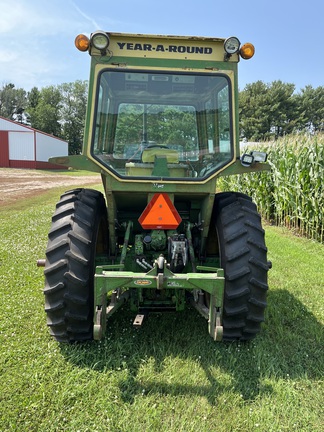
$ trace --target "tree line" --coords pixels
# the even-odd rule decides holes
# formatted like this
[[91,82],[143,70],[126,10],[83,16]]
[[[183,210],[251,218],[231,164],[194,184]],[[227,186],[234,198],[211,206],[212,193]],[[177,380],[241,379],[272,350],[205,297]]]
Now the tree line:
[[[240,131],[242,139],[249,141],[264,141],[277,138],[295,132],[304,132],[315,133],[324,131],[324,86],[313,88],[310,84],[299,92],[295,93],[295,85],[277,80],[269,84],[259,81],[247,85],[239,94]],[[0,116],[25,124],[63,139],[69,143],[69,154],[79,154],[82,147],[87,98],[88,85],[87,81],[78,81],[54,86],[49,86],[39,89],[35,86],[28,92],[21,88],[17,88],[11,83],[3,85],[0,89]]]
[[295,85],[278,80],[269,84],[259,81],[247,85],[239,94],[240,132],[241,130],[241,136],[249,141],[265,141],[298,132],[318,133],[324,131],[324,85],[314,88],[309,84],[299,92],[295,94]]

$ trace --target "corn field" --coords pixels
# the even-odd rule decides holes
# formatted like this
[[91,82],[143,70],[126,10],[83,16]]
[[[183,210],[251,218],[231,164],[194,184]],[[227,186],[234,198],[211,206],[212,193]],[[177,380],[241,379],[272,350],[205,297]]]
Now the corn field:
[[324,134],[314,136],[294,135],[285,137],[274,142],[258,144],[258,148],[246,148],[246,152],[253,150],[267,151],[268,155],[268,162],[271,167],[271,172],[252,173],[239,176],[224,177],[219,180],[218,187],[222,190],[228,190],[239,191],[250,195],[257,204],[260,212],[264,218],[278,225],[284,225],[302,235],[323,243],[324,239],[324,189],[323,185],[324,177]]

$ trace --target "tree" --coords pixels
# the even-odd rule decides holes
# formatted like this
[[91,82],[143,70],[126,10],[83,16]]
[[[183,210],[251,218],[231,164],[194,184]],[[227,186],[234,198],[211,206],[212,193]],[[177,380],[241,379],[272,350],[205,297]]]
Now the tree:
[[268,102],[269,100],[268,112],[270,123],[270,133],[276,138],[292,132],[294,129],[297,121],[298,115],[296,112],[295,98],[294,100],[293,95],[295,89],[295,85],[290,83],[284,83],[279,80],[273,82],[268,88]]
[[299,109],[300,115],[300,125],[301,129],[306,129],[312,132],[320,132],[324,131],[324,87],[322,86],[315,89],[310,85],[303,88],[297,98],[297,105]]
[[61,120],[60,114],[60,110],[62,102],[62,96],[60,90],[54,86],[50,86],[42,89],[39,93],[39,98],[37,104],[37,93],[35,89],[33,92],[34,97],[33,102],[35,106],[33,108],[31,104],[29,107],[31,122],[33,127],[49,134],[54,135],[58,137],[62,137],[60,120]]
[[14,115],[20,111],[25,109],[27,102],[26,92],[23,88],[16,89],[14,84],[10,83],[5,85],[0,90],[0,115],[6,118],[12,119]]
[[239,107],[240,123],[241,135],[248,140],[258,140],[263,139],[268,136],[271,128],[271,122],[268,113],[270,103],[267,85],[261,81],[258,81],[254,83],[246,85],[243,91],[240,92],[239,97]]
[[36,108],[40,100],[40,92],[37,87],[33,87],[30,92],[29,92],[27,97],[28,99],[28,107],[32,108]]
[[296,100],[293,95],[295,89],[295,85],[278,80],[270,84],[266,84],[260,81],[247,85],[243,91],[239,93],[239,107],[241,136],[249,140],[264,140],[273,137],[277,137],[291,132],[295,129],[298,122],[298,114],[296,108]]
[[87,81],[77,81],[73,83],[66,83],[59,86],[59,90],[61,94],[62,100],[60,110],[60,114],[62,129],[62,135],[69,143],[69,154],[78,154],[81,152],[83,140],[84,126],[86,113],[87,97]]

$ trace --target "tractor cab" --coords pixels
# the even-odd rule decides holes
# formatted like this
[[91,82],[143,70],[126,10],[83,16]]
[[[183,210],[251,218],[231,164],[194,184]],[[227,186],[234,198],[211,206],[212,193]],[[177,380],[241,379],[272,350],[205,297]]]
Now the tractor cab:
[[[61,159],[56,162],[78,168],[85,165],[90,169],[99,171],[123,182],[131,182],[145,180],[183,183],[194,182],[205,183],[218,175],[226,175],[231,165],[236,165],[229,171],[239,173],[247,171],[240,163],[240,155],[238,125],[238,98],[237,65],[241,58],[248,59],[254,55],[254,46],[248,42],[242,46],[236,36],[225,39],[218,38],[188,37],[111,33],[96,31],[89,37],[79,34],[74,42],[77,48],[90,54],[91,60],[88,109],[82,155]],[[255,166],[253,170],[263,170],[262,166]],[[83,160],[86,155],[87,164]]]

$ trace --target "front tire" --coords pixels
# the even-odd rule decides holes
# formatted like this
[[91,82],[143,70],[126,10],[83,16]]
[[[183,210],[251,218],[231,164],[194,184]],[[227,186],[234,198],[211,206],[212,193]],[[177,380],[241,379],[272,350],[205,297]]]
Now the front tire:
[[268,288],[267,275],[271,263],[267,262],[267,250],[264,238],[264,231],[261,224],[261,218],[257,211],[256,206],[248,196],[238,193],[223,193],[216,196],[214,219],[216,223],[216,228],[221,266],[225,273],[225,289],[223,309],[223,340],[248,340],[254,338],[260,330],[261,324],[264,320],[264,312],[267,305],[266,298]]
[[96,255],[107,253],[108,235],[106,207],[103,195],[98,191],[87,189],[75,189],[62,195],[52,218],[52,225],[48,235],[48,242],[46,251],[45,278],[45,311],[47,315],[47,324],[50,329],[50,333],[57,341],[64,342],[84,341],[93,339],[93,318],[94,308],[93,301],[95,262]]

